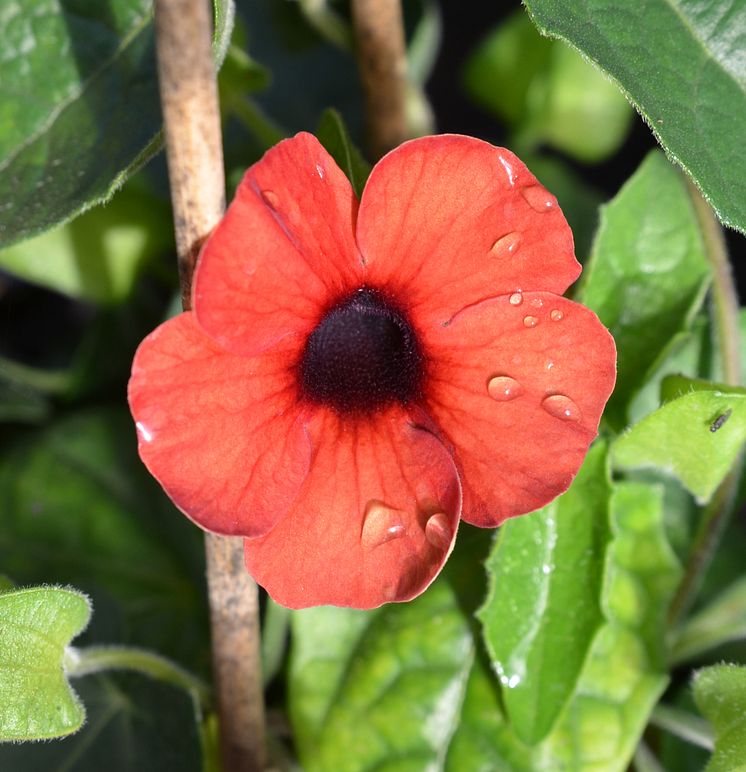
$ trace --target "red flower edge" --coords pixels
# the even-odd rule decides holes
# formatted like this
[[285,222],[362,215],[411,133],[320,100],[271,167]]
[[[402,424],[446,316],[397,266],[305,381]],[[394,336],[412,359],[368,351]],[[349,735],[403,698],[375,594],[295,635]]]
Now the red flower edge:
[[511,152],[472,138],[449,135],[412,140],[388,154],[373,169],[359,204],[346,177],[312,135],[301,134],[276,146],[248,170],[225,217],[203,248],[195,275],[192,310],[164,323],[142,342],[133,364],[128,397],[138,430],[140,456],[179,508],[205,530],[244,536],[247,568],[276,601],[293,608],[327,604],[368,608],[417,596],[435,578],[453,547],[459,519],[488,528],[542,506],[568,488],[592,441],[616,376],[614,341],[591,311],[560,296],[579,274],[571,232],[555,200]]

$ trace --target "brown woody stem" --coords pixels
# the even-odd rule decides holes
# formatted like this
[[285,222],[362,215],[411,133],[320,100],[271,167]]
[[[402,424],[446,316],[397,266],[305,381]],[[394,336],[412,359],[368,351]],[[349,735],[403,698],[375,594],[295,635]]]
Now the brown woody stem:
[[[199,248],[222,216],[225,206],[225,186],[217,89],[211,46],[212,21],[209,0],[155,0],[155,12],[158,67],[183,307],[190,309],[192,275]],[[255,772],[265,767],[264,717],[260,656],[257,586],[245,570],[241,540],[206,533],[207,577],[211,619],[214,680],[220,725],[221,753],[225,772]]]
[[370,151],[374,161],[407,138],[406,102],[407,68],[405,39],[401,5],[399,0],[353,0],[352,7],[355,45],[361,79],[365,95]]

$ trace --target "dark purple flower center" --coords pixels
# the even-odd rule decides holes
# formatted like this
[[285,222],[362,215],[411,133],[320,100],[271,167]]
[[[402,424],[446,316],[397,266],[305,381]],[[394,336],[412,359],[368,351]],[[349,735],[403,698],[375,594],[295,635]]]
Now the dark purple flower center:
[[361,288],[345,298],[326,313],[307,340],[300,366],[301,390],[307,398],[343,412],[369,412],[395,402],[406,404],[418,395],[423,375],[423,358],[413,329],[405,317],[375,289]]

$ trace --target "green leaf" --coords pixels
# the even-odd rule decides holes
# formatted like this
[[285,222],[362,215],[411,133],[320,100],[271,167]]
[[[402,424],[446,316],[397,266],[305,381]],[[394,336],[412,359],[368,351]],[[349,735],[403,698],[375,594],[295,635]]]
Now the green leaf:
[[127,298],[143,266],[155,257],[169,249],[174,251],[172,230],[168,225],[171,211],[167,204],[152,195],[141,185],[134,188],[127,185],[104,207],[96,207],[69,223],[0,251],[0,267],[18,277],[74,297],[102,304],[117,303]]
[[690,173],[724,222],[746,232],[746,159],[740,149],[746,124],[746,63],[741,55],[743,30],[746,26],[746,2],[719,0],[703,3],[654,0],[644,3],[630,3],[625,0],[525,0],[532,19],[542,33],[564,39],[613,77],[646,120],[669,155]]
[[91,612],[90,603],[85,596],[75,591],[58,587],[34,587],[0,593],[0,741],[36,740],[58,737],[77,731],[85,720],[85,710],[68,684],[63,668],[64,647],[87,626]]
[[696,702],[701,711],[712,724],[716,732],[715,753],[707,767],[707,772],[743,772],[746,768],[746,668],[733,665],[719,665],[701,670],[697,673],[694,680],[694,693]]
[[445,581],[439,580],[412,603],[389,605],[368,613],[328,607],[304,610],[293,614],[293,643],[289,675],[290,709],[299,755],[304,770],[357,770],[378,769],[417,770],[439,765],[456,724],[473,654],[473,645],[469,625],[459,609],[456,597]]
[[86,677],[75,681],[75,688],[87,710],[87,721],[80,731],[62,742],[13,745],[0,745],[0,770],[24,772],[134,772],[205,772],[209,768],[204,766],[190,700],[181,690],[135,674],[111,674]]
[[633,113],[623,95],[605,76],[564,43],[545,39],[538,34],[526,15],[520,10],[514,13],[483,41],[469,59],[465,73],[466,86],[474,100],[507,121],[516,134],[515,142],[524,147],[546,143],[583,161],[592,162],[601,160],[619,148],[629,128]]
[[[126,178],[159,149],[161,120],[153,42],[152,4],[151,0],[81,0],[63,5],[53,0],[9,0],[0,9],[0,49],[5,53],[0,62],[0,199],[3,203],[0,221],[0,244],[7,245],[37,234],[109,199]],[[217,0],[218,34],[214,47],[221,52],[230,33],[232,0]]]
[[617,386],[607,406],[606,418],[618,431],[626,425],[630,400],[643,385],[676,336],[689,328],[711,279],[696,215],[684,179],[658,151],[650,154],[609,205],[602,209],[600,227],[579,299],[595,311],[614,336],[618,351],[618,371]]
[[487,563],[490,579],[490,594],[479,613],[492,663],[504,688],[503,697],[506,713],[518,737],[533,746],[549,733],[563,707],[571,697],[592,639],[603,620],[599,600],[608,532],[608,504],[610,485],[608,480],[606,447],[600,443],[594,446],[569,490],[558,499],[535,513],[508,521],[501,527],[495,548]]
[[94,599],[97,611],[89,635],[101,642],[131,643],[156,650],[183,662],[194,663],[206,655],[207,635],[202,583],[204,570],[200,533],[168,500],[137,459],[134,428],[130,417],[123,410],[99,409],[71,415],[42,430],[26,430],[14,441],[5,442],[0,459],[0,500],[3,508],[0,532],[0,568],[18,582],[30,584],[48,581],[75,584]]
[[616,440],[612,448],[613,463],[617,469],[658,468],[674,476],[703,504],[709,500],[736,460],[746,440],[746,396],[718,391],[694,391],[669,402],[645,418]]
[[677,633],[672,648],[671,657],[673,665],[689,661],[727,642],[746,639],[746,577],[742,577],[684,623],[682,627]]
[[616,484],[611,497],[611,519],[613,538],[607,553],[602,601],[605,623],[595,637],[572,699],[564,711],[558,724],[540,748],[542,762],[547,770],[568,769],[597,769],[606,772],[621,772],[626,769],[651,712],[667,683],[665,624],[667,609],[681,573],[678,562],[666,540],[662,523],[662,489],[637,483]]
[[359,150],[354,146],[341,116],[336,110],[326,109],[322,115],[317,128],[317,137],[321,143],[348,177],[356,193],[360,198],[371,169],[370,165],[366,162]]
[[486,659],[476,656],[471,670],[461,710],[460,721],[449,745],[444,767],[447,772],[462,772],[466,770],[482,770],[492,772],[534,772],[539,769],[530,750],[517,739],[502,712],[500,689]]

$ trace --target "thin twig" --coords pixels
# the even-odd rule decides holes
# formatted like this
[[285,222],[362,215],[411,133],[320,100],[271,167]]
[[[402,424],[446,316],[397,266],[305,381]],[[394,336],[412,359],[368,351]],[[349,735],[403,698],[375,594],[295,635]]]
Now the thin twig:
[[[720,353],[723,379],[727,384],[738,385],[741,379],[739,305],[723,231],[712,209],[692,182],[688,182],[689,193],[698,219],[703,238],[706,256],[711,265],[713,277],[712,297],[713,307],[713,316]],[[742,453],[735,462],[730,472],[723,480],[703,512],[686,566],[685,572],[669,610],[669,626],[674,627],[690,607],[722,537],[735,501],[740,479]]]
[[359,70],[366,99],[367,124],[371,154],[375,160],[408,138],[406,114],[407,67],[405,38],[400,0],[353,0],[352,5],[355,44]]
[[[216,80],[211,51],[211,21],[208,0],[155,0],[159,76],[183,305],[186,311],[190,306],[191,279],[199,248],[221,217],[225,207],[223,162]],[[226,772],[253,772],[265,766],[264,720],[259,650],[258,589],[244,568],[241,540],[206,534],[207,573],[211,620],[214,677],[220,725],[222,758]]]

